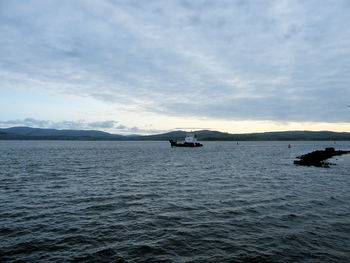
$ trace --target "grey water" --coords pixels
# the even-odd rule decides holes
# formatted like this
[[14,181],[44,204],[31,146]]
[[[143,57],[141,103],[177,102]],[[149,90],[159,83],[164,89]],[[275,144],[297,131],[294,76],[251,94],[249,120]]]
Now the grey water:
[[350,262],[350,155],[339,156],[328,160],[336,165],[326,168],[296,166],[292,163],[296,156],[331,146],[343,150],[350,150],[350,142],[251,142],[203,142],[203,148],[171,148],[169,142],[90,142],[68,141],[0,141],[0,262]]

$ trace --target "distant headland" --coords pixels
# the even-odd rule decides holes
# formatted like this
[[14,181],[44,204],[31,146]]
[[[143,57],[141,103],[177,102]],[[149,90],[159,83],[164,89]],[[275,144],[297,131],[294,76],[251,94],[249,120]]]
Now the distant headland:
[[[178,140],[183,139],[187,132],[185,131],[175,131],[161,134],[151,135],[131,135],[133,136],[112,134],[106,132],[94,130],[65,130],[49,129],[25,127],[13,127],[11,128],[4,128],[0,129],[0,140],[75,140],[90,141],[94,140],[109,141],[168,141],[169,139]],[[296,131],[274,132],[255,133],[243,134],[234,134],[205,130],[195,131],[199,141],[350,141],[350,133],[344,132],[316,131]]]

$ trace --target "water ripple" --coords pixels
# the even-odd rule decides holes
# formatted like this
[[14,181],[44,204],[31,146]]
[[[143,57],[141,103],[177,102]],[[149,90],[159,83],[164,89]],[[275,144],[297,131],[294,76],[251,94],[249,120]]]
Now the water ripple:
[[[58,142],[2,141],[0,145],[0,261],[7,262],[236,262],[350,262],[350,193],[350,157],[342,156],[334,161],[338,164],[328,169],[293,166],[295,156],[317,149],[328,147],[327,142],[293,142],[293,147],[288,149],[288,142],[242,142],[238,145],[228,142],[206,142],[202,149],[170,148],[167,142]],[[349,150],[350,142],[338,142],[337,147]]]

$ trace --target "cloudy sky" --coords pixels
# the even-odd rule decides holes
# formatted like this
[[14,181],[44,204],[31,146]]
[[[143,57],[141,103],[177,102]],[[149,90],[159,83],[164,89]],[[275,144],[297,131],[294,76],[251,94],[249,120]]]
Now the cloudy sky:
[[0,0],[0,127],[23,126],[66,129],[97,129],[117,133],[156,133],[180,128],[195,129],[203,128],[238,133],[289,130],[317,130],[350,131],[350,0],[271,1],[253,0],[202,1],[190,0],[148,1],[134,0]]

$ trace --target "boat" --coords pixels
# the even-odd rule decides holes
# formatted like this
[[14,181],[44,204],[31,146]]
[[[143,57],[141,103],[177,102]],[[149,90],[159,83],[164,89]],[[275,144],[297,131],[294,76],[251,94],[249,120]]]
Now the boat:
[[204,145],[197,141],[197,136],[195,134],[191,133],[187,134],[184,141],[179,141],[169,140],[171,147],[201,147]]

